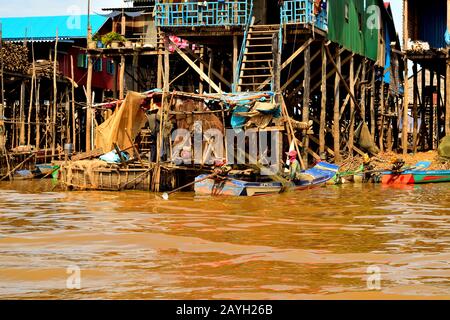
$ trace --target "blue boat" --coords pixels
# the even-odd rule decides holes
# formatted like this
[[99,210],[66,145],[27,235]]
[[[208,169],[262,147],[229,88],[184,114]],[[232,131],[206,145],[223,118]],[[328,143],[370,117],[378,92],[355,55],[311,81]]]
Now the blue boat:
[[324,185],[328,181],[334,177],[340,167],[320,161],[315,167],[304,171],[299,175],[299,179],[285,183],[274,181],[249,181],[233,178],[233,176],[214,178],[203,180],[207,175],[199,176],[195,179],[200,181],[195,184],[194,190],[197,195],[228,196],[258,196],[274,194],[290,191],[295,191],[307,189]]

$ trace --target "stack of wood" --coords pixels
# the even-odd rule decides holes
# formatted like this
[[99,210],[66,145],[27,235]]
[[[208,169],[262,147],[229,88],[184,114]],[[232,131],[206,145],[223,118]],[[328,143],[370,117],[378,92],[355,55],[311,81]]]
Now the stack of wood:
[[21,73],[26,73],[29,67],[28,54],[28,49],[22,45],[10,43],[2,43],[2,48],[0,53],[3,58],[4,68],[5,72],[6,71]]
[[[54,61],[46,60],[38,60],[35,62],[35,66],[36,76],[41,77],[52,78],[53,76],[53,71]],[[28,72],[31,76],[33,72],[33,65],[30,65],[28,71]],[[59,70],[59,66],[58,62],[56,68],[57,72],[57,76],[61,75],[60,74]]]

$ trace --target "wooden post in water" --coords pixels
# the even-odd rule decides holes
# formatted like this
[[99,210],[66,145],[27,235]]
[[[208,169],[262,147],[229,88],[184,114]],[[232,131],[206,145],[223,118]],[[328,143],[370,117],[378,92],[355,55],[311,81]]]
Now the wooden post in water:
[[385,86],[384,77],[383,75],[380,90],[380,117],[381,119],[379,131],[379,147],[381,152],[385,151],[384,150],[384,138],[385,118]]
[[376,130],[375,121],[375,81],[376,65],[373,65],[372,68],[371,82],[370,87],[371,87],[370,104],[370,129],[372,137],[375,142],[375,136]]
[[408,151],[408,123],[409,95],[409,91],[408,70],[408,60],[405,56],[404,60],[405,62],[404,88],[403,105],[403,111],[402,132],[402,144],[403,154],[406,155]]
[[76,152],[76,130],[75,109],[75,89],[74,68],[74,64],[73,57],[71,54],[70,58],[71,64],[71,79],[72,77],[71,85],[71,108],[72,128],[72,137],[73,151]]
[[[310,64],[311,62],[311,58],[310,54],[311,52],[311,48],[309,44],[304,52],[304,64],[305,68],[304,73],[304,86],[303,99],[302,122],[309,122],[310,100],[310,92],[311,84],[310,86],[311,68]],[[303,144],[304,148],[304,163],[308,166],[308,155],[309,143],[308,128],[304,132]]]
[[326,118],[327,96],[327,55],[325,49],[325,43],[322,43],[322,49],[321,47],[322,55],[321,81],[321,95],[322,93],[321,102],[320,118],[319,141],[319,153],[321,154],[325,152],[325,140],[326,130],[325,132],[326,124]]
[[[92,83],[93,69],[93,65],[92,56],[88,53],[87,57],[88,61],[87,79],[86,92],[86,103],[87,107],[86,112],[86,150],[87,152],[91,151],[92,147],[92,139],[91,135],[92,131],[92,95]],[[87,41],[91,41],[90,39]]]
[[22,80],[20,90],[20,102],[19,119],[20,123],[19,140],[19,145],[25,145],[26,141],[25,140],[25,110],[24,112],[25,104],[25,80]]
[[342,71],[341,70],[341,56],[339,48],[337,48],[337,57],[336,59],[337,71],[335,76],[334,95],[333,130],[334,149],[335,157],[335,163],[339,163],[341,161],[340,148],[340,78],[338,72]]
[[363,84],[361,87],[361,96],[360,111],[363,122],[364,124],[366,120],[366,96],[367,82],[366,84],[367,78],[367,62],[365,58],[363,58],[362,63],[362,71],[361,82],[362,80]]
[[414,62],[413,69],[413,113],[412,111],[413,117],[413,153],[417,153],[418,125],[418,77],[417,73],[418,71],[417,62]]
[[54,52],[53,71],[53,103],[52,126],[51,124],[52,132],[52,154],[52,160],[55,155],[56,153],[56,130],[57,108],[57,78],[56,80],[57,74],[57,60],[58,50],[57,52],[58,44],[58,30],[56,31],[55,48]]
[[[449,47],[447,47],[446,68],[446,72],[445,93],[445,134],[450,137],[450,52]],[[447,30],[450,30],[450,6],[447,0]]]
[[40,122],[40,86],[41,84],[40,79],[37,79],[36,93],[35,97],[36,113],[35,119],[36,123],[36,149],[39,150],[40,148],[41,131]]
[[[353,100],[354,99],[350,99],[350,118],[349,139],[348,143],[349,149],[349,155],[353,155],[354,140],[355,120],[355,104]],[[350,62],[350,72],[349,70],[350,76],[350,86],[351,94],[355,95],[355,90],[354,59],[354,55],[352,55]]]

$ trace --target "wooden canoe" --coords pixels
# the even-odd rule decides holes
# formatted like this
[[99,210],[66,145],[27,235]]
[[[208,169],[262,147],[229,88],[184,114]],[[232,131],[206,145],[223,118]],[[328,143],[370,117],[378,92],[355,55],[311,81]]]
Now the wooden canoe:
[[[221,179],[207,179],[200,182],[196,183],[194,188],[197,195],[228,196],[258,196],[276,194],[286,191],[295,191],[307,189],[323,185],[328,181],[334,177],[339,167],[325,163],[320,163],[312,169],[305,170],[300,176],[300,179],[284,184],[277,181],[247,181],[228,177]],[[207,175],[202,175],[195,178],[198,180],[205,178]]]

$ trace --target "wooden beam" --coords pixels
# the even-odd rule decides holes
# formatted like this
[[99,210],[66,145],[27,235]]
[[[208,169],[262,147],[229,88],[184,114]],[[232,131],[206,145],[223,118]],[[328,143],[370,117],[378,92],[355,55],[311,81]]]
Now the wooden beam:
[[340,150],[340,120],[339,116],[340,98],[340,78],[338,73],[342,72],[341,71],[341,57],[339,53],[336,60],[336,71],[334,88],[334,92],[333,125],[333,139],[334,143],[335,163],[339,163],[341,159]]
[[[188,47],[183,50],[190,54],[193,58],[197,59],[204,67],[208,67],[209,69],[209,64],[204,61],[203,56],[200,56],[193,51],[189,48]],[[225,79],[222,75],[213,68],[210,69],[210,70],[212,74],[218,78],[220,80],[226,85],[231,88],[231,83]]]
[[[311,39],[310,39],[307,41],[288,58],[285,62],[281,64],[279,71],[281,73],[282,70],[290,63],[301,53],[307,48],[309,48],[309,45],[315,40]],[[260,84],[256,90],[257,91],[262,90],[264,87],[270,83],[271,79],[269,76],[261,85]],[[296,76],[290,78],[291,82],[295,80],[298,75],[304,70],[304,65],[301,69],[296,72]],[[286,88],[288,84],[285,84],[282,88],[283,91]],[[278,48],[275,49],[273,49],[275,53],[276,52],[278,51]]]
[[373,65],[372,68],[371,84],[370,107],[369,105],[370,111],[370,129],[372,138],[375,142],[375,135],[376,131],[375,120],[376,122],[375,115],[375,69],[376,65]]
[[322,72],[321,81],[321,108],[320,112],[319,135],[319,151],[320,155],[325,152],[325,139],[326,131],[325,133],[326,122],[326,118],[327,96],[327,56],[325,51],[324,42],[321,49],[322,59],[322,63],[321,74]]
[[204,81],[208,82],[211,86],[216,92],[221,94],[222,90],[195,64],[188,56],[171,41],[176,52],[193,68],[200,76]]
[[[310,84],[311,62],[311,57],[310,53],[312,48],[308,45],[305,49],[304,58],[304,64],[305,68],[304,75],[304,85],[303,100],[302,121],[306,123],[309,122],[310,96]],[[307,133],[308,129],[303,131],[304,136],[303,143],[305,150],[309,150],[309,137]],[[305,151],[304,158],[304,162],[308,165],[308,156]]]
[[[311,92],[313,92],[318,89],[321,85],[321,81],[319,81],[311,88]],[[351,56],[350,56],[348,57],[347,57],[341,61],[341,66],[343,66],[351,60]],[[336,71],[332,70],[327,74],[327,80],[333,76],[335,72]],[[314,73],[311,78],[313,78],[319,74],[320,72],[320,70],[319,70]]]
[[[361,65],[359,65],[359,67],[356,73],[356,78],[355,76],[354,67],[350,66],[350,72],[353,72],[353,84],[352,82],[352,78],[351,76],[349,77],[351,93],[354,95],[355,93],[354,87],[359,80],[361,69]],[[351,97],[350,93],[348,93],[342,105],[342,107],[340,111],[340,117],[341,119],[345,111],[345,109]]]
[[403,110],[402,134],[402,144],[403,154],[406,155],[408,151],[408,120],[409,98],[409,91],[408,70],[408,60],[405,56],[404,61],[405,63],[404,80],[405,78],[404,85]]
[[286,67],[300,54],[305,50],[310,47],[310,44],[315,40],[311,38],[307,41],[299,48],[287,59],[281,64],[281,70],[282,70]]
[[[355,120],[355,105],[354,100],[350,101],[350,121],[349,136],[348,145],[352,155],[353,155],[354,140]],[[354,58],[352,54],[352,57],[350,61],[350,89],[352,94],[356,93],[355,92],[355,86],[356,80],[355,82],[354,67]],[[361,65],[359,65],[359,70],[361,70]]]
[[[299,69],[298,69],[294,75],[289,78],[281,88],[282,91],[286,89],[292,82],[296,80],[299,76],[305,69],[305,65],[304,65]],[[312,56],[310,60],[311,62],[313,61],[320,55],[321,51],[318,51]]]
[[414,121],[413,128],[413,153],[417,153],[417,149],[418,127],[418,77],[417,73],[418,69],[417,62],[414,62],[413,67],[413,110],[412,115],[413,113],[413,123]]

